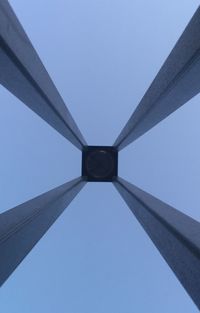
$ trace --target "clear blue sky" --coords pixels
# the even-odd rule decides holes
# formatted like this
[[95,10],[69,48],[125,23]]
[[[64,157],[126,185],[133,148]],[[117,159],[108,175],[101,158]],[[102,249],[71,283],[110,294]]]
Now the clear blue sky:
[[[175,1],[145,0],[58,0],[54,1],[24,0],[12,0],[10,2],[87,141],[91,145],[95,144],[112,145],[117,136],[153,79],[198,6],[199,1],[179,0]],[[169,313],[185,312],[194,313],[198,311],[177,280],[112,185],[108,183],[89,183],[82,191],[0,290],[0,311],[4,313],[141,313]],[[0,86],[1,111],[0,118],[0,133],[1,149],[0,175],[1,211],[6,210],[80,175],[81,153],[18,100]],[[199,204],[200,200],[200,157],[199,136],[200,96],[198,95],[171,116],[129,147],[120,152],[119,171],[121,176],[196,219],[200,220]]]

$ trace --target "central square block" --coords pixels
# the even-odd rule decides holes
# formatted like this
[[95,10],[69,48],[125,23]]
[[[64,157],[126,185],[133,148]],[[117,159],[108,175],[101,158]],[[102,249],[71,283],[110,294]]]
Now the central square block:
[[118,152],[114,147],[110,146],[85,146],[82,153],[82,176],[84,176],[85,180],[92,182],[112,182],[114,179],[118,174]]

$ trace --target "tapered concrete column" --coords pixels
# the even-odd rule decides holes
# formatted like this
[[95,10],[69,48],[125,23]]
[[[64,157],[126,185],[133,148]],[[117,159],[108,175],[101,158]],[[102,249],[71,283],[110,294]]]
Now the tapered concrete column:
[[118,177],[114,183],[114,184],[118,191],[153,242],[181,283],[200,310],[200,223],[147,193],[133,185]]
[[1,0],[0,3],[0,83],[49,124],[78,148],[81,150],[86,143],[70,113],[47,72],[26,34],[9,4],[7,0]]
[[0,215],[0,285],[2,285],[20,263],[51,226],[70,203],[85,184],[81,178],[78,178],[60,186],[20,205],[1,214]]
[[119,150],[123,148],[141,136],[180,107],[193,97],[200,92],[200,9],[199,7],[180,38],[151,85],[144,96],[117,139],[113,145]]

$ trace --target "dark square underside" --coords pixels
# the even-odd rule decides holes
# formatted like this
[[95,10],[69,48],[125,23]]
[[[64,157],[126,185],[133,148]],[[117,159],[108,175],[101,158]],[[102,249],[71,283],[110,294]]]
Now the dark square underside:
[[110,146],[85,146],[82,153],[82,176],[84,176],[84,179],[91,182],[112,182],[117,175],[118,173],[118,152],[114,147]]

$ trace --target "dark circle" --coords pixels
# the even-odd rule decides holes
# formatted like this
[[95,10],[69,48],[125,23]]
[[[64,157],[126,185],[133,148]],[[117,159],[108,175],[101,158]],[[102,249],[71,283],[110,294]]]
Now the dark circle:
[[114,162],[112,154],[108,151],[102,150],[94,150],[96,151],[92,151],[88,156],[86,160],[86,168],[89,175],[95,178],[101,179],[99,178],[105,178],[109,176],[112,172],[114,168]]

